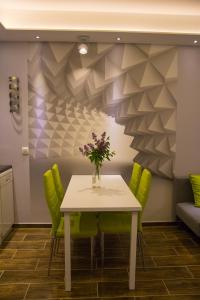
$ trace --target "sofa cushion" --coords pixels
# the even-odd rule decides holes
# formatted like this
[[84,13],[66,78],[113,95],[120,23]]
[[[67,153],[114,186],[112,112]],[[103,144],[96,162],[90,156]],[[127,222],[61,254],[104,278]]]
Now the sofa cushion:
[[179,218],[198,236],[200,236],[200,208],[194,206],[194,204],[190,202],[183,202],[181,203],[177,203],[176,206],[176,213]]
[[194,200],[195,204],[193,204],[197,207],[200,207],[200,175],[194,174],[190,174],[189,177],[192,187],[194,198]]

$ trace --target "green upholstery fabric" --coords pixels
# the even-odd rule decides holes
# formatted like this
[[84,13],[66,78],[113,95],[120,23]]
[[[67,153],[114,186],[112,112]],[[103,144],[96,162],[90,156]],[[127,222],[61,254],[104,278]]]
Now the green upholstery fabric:
[[129,188],[130,188],[134,195],[136,195],[138,188],[141,176],[142,170],[142,166],[136,162],[133,165],[133,167],[131,177],[129,184]]
[[52,172],[54,180],[56,190],[57,194],[60,204],[62,203],[64,195],[64,191],[61,179],[60,174],[58,167],[57,163],[56,165],[55,163],[52,168]]
[[139,185],[138,190],[136,196],[137,199],[140,203],[142,207],[142,211],[138,213],[138,231],[142,232],[142,224],[141,219],[143,212],[144,208],[145,208],[149,193],[152,179],[152,176],[150,171],[146,169],[144,169],[142,173],[142,174]]
[[200,207],[200,174],[190,174],[189,177],[192,187],[194,198],[194,203],[195,201],[194,206],[196,207]]
[[[74,238],[83,238],[92,237],[97,235],[97,220],[94,214],[86,213],[83,214],[70,216],[70,222],[71,236]],[[58,228],[56,236],[60,238],[64,236],[64,217],[61,217],[60,223]]]
[[[52,222],[52,236],[59,238],[64,236],[64,219],[61,215],[60,210],[60,202],[57,195],[53,177],[51,169],[43,174],[44,182],[45,193],[46,199],[51,216]],[[74,237],[94,237],[97,233],[97,222],[96,215],[92,213],[84,213],[80,214],[74,214],[70,215],[71,235]]]
[[[99,225],[100,231],[104,232],[105,233],[113,233],[111,234],[125,233],[130,232],[131,224],[131,213],[127,212],[128,213],[124,212],[114,213],[107,212],[105,213],[100,213],[99,220]],[[142,211],[138,213],[138,231],[142,232],[142,224],[141,219],[144,207],[145,207],[147,201],[151,183],[152,176],[150,172],[146,169],[144,169],[142,173],[136,197],[140,203],[142,207]]]
[[52,172],[51,170],[46,171],[43,176],[44,181],[44,185],[45,195],[48,207],[51,215],[52,223],[52,235],[55,236],[56,236],[57,230],[58,229],[61,217],[60,208],[60,202],[57,195],[56,191],[53,177]]

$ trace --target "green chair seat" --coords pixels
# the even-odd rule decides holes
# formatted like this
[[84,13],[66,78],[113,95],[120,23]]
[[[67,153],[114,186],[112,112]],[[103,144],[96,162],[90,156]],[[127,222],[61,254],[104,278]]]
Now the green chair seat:
[[[97,221],[94,214],[90,214],[84,213],[79,216],[74,215],[70,216],[70,222],[71,236],[74,238],[85,238],[95,236],[97,235]],[[57,230],[56,235],[57,238],[61,238],[64,237],[64,217],[61,217],[61,219]]]
[[99,218],[100,230],[103,232],[108,234],[119,233],[119,234],[124,233],[130,232],[131,218],[131,214],[127,212],[128,213],[102,213]]
[[[129,212],[107,212],[105,213],[100,213],[99,216],[99,228],[101,232],[101,241],[102,263],[104,259],[104,234],[116,234],[129,233],[131,229],[131,213]],[[139,234],[138,236],[142,237],[142,224],[141,219],[143,211],[147,201],[150,188],[151,180],[152,176],[149,170],[145,169],[144,169],[142,173],[139,185],[136,196],[137,199],[140,203],[142,207],[142,211],[138,213],[138,223],[137,230]],[[143,252],[141,248],[141,253]],[[140,240],[140,244],[141,246],[141,242]]]
[[[49,274],[53,253],[55,253],[55,249],[59,247],[59,239],[64,237],[64,218],[61,214],[60,209],[60,200],[58,197],[55,186],[53,175],[51,170],[46,171],[43,176],[44,181],[44,185],[45,195],[47,203],[51,216],[52,221],[51,240],[51,248],[49,261],[48,274]],[[96,215],[92,213],[87,213],[79,214],[81,213],[70,214],[71,236],[74,238],[91,238],[91,266],[93,267],[94,240],[98,230],[97,226],[97,222]]]

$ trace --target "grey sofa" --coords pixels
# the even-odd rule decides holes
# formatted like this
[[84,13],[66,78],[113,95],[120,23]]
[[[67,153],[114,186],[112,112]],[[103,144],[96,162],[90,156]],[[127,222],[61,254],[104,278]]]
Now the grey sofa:
[[200,208],[194,206],[194,201],[193,194],[190,182],[188,178],[180,179],[175,178],[174,183],[174,193],[176,204],[176,215],[199,237],[200,237]]

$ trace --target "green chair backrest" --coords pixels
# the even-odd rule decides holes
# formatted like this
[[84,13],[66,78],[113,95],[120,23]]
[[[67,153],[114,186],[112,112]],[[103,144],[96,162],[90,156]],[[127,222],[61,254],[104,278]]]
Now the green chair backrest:
[[150,189],[151,184],[152,176],[150,171],[146,169],[144,169],[142,173],[138,189],[136,196],[136,197],[140,203],[142,207],[142,211],[138,213],[138,231],[141,231],[142,233],[142,224],[141,219],[143,212],[145,206],[148,199],[148,197]]
[[60,175],[59,169],[57,164],[54,164],[52,168],[52,172],[54,181],[57,194],[58,198],[58,199],[61,205],[64,195],[64,191]]
[[60,204],[56,191],[53,177],[52,172],[53,171],[49,170],[45,172],[43,176],[44,182],[44,187],[45,195],[48,207],[51,215],[52,223],[52,235],[55,236],[56,236],[57,231],[60,221],[61,217],[60,208]]
[[141,176],[142,170],[142,166],[136,162],[134,162],[132,171],[131,178],[129,183],[129,187],[133,193],[135,195],[136,195],[138,188]]

